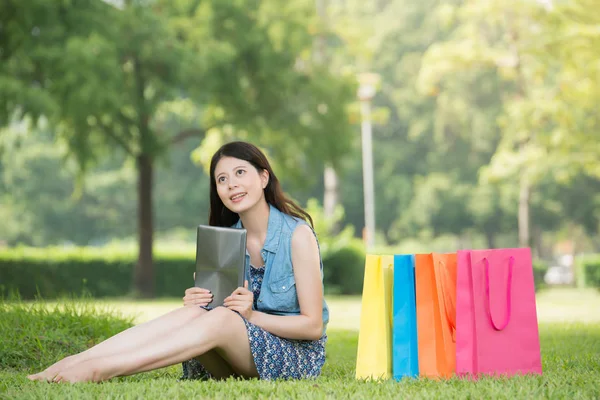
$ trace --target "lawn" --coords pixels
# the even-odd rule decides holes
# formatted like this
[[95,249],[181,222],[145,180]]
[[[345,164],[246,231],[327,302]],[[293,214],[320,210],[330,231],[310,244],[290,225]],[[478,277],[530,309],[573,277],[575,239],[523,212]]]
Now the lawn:
[[99,384],[51,384],[27,381],[26,374],[53,360],[61,354],[73,352],[86,347],[135,321],[139,322],[178,306],[180,301],[162,300],[153,302],[97,301],[93,303],[81,302],[75,305],[67,304],[57,308],[55,304],[3,304],[0,312],[0,398],[44,399],[49,398],[109,398],[113,399],[144,398],[318,398],[580,398],[600,398],[600,295],[594,291],[576,291],[569,289],[552,289],[538,294],[538,308],[544,375],[540,377],[517,377],[505,379],[484,379],[478,382],[464,382],[457,379],[434,381],[422,379],[406,379],[400,382],[388,381],[381,383],[355,381],[354,376],[360,302],[358,298],[328,298],[333,317],[328,332],[327,361],[321,377],[315,380],[288,382],[235,381],[231,380],[220,382],[179,382],[180,368],[176,366],[135,376],[122,378]]

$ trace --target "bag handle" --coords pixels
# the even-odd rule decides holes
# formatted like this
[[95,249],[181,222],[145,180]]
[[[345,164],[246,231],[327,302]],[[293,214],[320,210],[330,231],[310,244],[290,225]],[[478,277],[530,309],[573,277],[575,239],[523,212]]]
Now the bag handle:
[[514,257],[511,256],[509,259],[509,268],[507,282],[507,311],[505,321],[499,328],[496,324],[492,315],[490,301],[490,295],[489,272],[489,263],[486,257],[482,259],[485,265],[486,285],[486,293],[487,309],[490,321],[494,329],[498,331],[501,331],[506,328],[510,320],[511,314],[511,288],[513,269],[514,261]]
[[[452,299],[447,292],[444,282],[449,280],[444,278],[440,283],[439,287],[440,287],[442,294],[442,299],[444,306],[446,319],[451,329],[453,342],[457,341],[456,340],[456,319],[452,318],[448,311],[452,308],[455,316],[456,304]],[[444,264],[441,260],[438,261],[439,271],[444,271],[441,273],[447,276],[448,271],[444,268]]]

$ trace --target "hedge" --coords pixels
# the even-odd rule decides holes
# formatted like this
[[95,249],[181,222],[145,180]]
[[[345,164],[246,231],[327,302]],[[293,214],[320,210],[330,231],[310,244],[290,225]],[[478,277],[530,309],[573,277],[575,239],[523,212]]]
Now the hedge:
[[[136,260],[136,252],[111,249],[85,248],[60,249],[55,248],[19,248],[0,250],[0,293],[8,294],[18,292],[22,299],[34,299],[38,294],[43,298],[49,299],[86,292],[95,297],[118,297],[131,295],[133,270]],[[363,286],[365,254],[363,248],[357,242],[323,255],[325,289],[327,294],[361,294]],[[154,259],[155,276],[155,292],[157,297],[181,297],[186,289],[193,284],[194,254],[188,251],[156,251]],[[586,265],[588,279],[595,287],[600,287],[600,257],[589,261]],[[536,291],[543,287],[547,265],[536,259],[533,266]]]
[[[54,248],[39,249],[27,248],[0,250],[0,290],[6,294],[16,292],[24,299],[32,299],[38,294],[47,299],[86,292],[95,297],[124,296],[131,294],[133,268],[136,261],[136,252],[89,248],[58,249]],[[187,253],[159,253],[155,254],[154,263],[156,278],[156,296],[182,296],[186,288],[193,285],[194,255]]]
[[[136,260],[136,252],[111,249],[85,248],[60,249],[56,248],[17,248],[0,250],[0,294],[18,293],[22,299],[33,299],[39,294],[42,298],[49,299],[86,292],[95,297],[118,297],[131,295],[133,270]],[[195,258],[194,252],[185,251],[156,252],[154,257],[155,281],[155,293],[157,297],[181,297],[186,289],[193,285],[193,277]],[[360,294],[362,289],[364,253],[354,245],[323,256],[325,285],[327,293]]]

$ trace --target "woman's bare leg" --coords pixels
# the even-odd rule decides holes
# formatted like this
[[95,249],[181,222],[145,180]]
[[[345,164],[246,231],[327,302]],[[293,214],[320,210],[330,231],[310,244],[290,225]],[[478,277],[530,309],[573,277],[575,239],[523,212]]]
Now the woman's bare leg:
[[199,361],[206,370],[216,379],[225,379],[232,376],[237,376],[237,374],[229,363],[223,357],[220,353],[218,349],[214,349],[194,358]]
[[238,375],[248,377],[254,377],[258,375],[250,349],[246,328],[244,322],[236,313],[223,307],[219,307],[191,321],[170,334],[157,339],[153,344],[142,347],[132,347],[129,351],[84,361],[59,373],[54,381],[100,381],[109,379],[116,376],[124,376],[160,368],[178,363],[202,355],[214,349],[218,351],[234,372]]
[[50,380],[56,376],[59,372],[81,362],[100,357],[106,357],[111,355],[129,351],[133,348],[140,347],[153,343],[158,338],[170,334],[184,325],[208,312],[197,306],[184,306],[152,320],[130,328],[115,335],[96,345],[89,349],[77,354],[64,358],[41,372],[36,374],[30,375],[28,379],[37,380]]

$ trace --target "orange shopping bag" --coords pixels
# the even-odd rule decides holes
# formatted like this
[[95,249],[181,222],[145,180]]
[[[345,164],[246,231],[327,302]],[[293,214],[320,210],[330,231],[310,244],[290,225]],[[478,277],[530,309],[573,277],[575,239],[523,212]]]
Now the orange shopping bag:
[[457,265],[456,253],[448,254],[415,254],[415,274],[418,344],[419,375],[429,377],[450,377],[455,373],[456,367],[455,341],[456,321],[456,287]]

